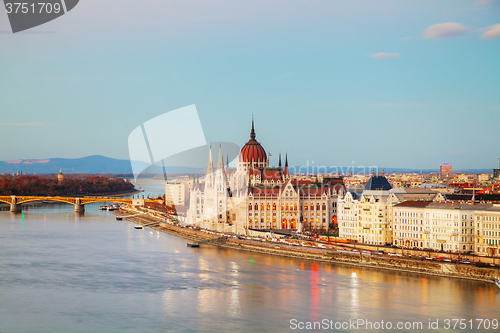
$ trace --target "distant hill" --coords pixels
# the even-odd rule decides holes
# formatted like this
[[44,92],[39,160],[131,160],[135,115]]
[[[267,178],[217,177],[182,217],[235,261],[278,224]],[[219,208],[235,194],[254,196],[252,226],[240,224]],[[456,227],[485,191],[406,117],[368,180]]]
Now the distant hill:
[[[132,173],[131,163],[130,160],[124,160],[111,158],[99,155],[86,156],[88,157],[72,159],[61,158],[39,159],[27,159],[8,161],[0,161],[0,173],[15,173],[20,170],[24,173],[53,174],[58,173],[60,169],[64,173],[111,173],[128,174]],[[166,168],[167,173],[191,173],[199,171],[200,169],[185,167],[176,167],[172,166]],[[163,173],[162,168],[155,166],[151,166],[144,172],[151,173]]]
[[[60,169],[65,173],[101,173],[132,174],[131,161],[111,158],[99,155],[86,156],[88,157],[72,159],[59,158],[41,159],[22,159],[10,161],[0,161],[0,173],[5,173],[9,174],[21,171],[24,173],[53,174],[58,173]],[[316,166],[290,166],[290,172],[307,173],[338,173],[350,173],[351,169],[349,167],[327,168],[327,169]],[[202,173],[204,168],[197,168],[181,166],[170,166],[166,168],[167,174],[182,173]],[[385,173],[423,173],[438,172],[438,169],[385,168]],[[477,174],[486,173],[491,173],[493,169],[470,169],[466,170],[452,170],[458,173],[473,173]],[[146,169],[143,173],[154,174],[163,174],[162,168],[154,165]],[[354,173],[371,173],[371,169],[354,168]],[[382,168],[378,168],[378,172],[382,173]]]

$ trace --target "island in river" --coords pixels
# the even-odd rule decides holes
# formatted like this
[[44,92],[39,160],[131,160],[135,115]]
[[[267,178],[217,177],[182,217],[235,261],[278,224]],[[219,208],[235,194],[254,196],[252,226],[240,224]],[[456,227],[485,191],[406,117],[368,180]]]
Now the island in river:
[[135,193],[136,190],[133,184],[126,179],[120,178],[110,175],[74,174],[69,175],[60,173],[56,175],[38,175],[0,176],[0,195],[10,195],[49,196],[76,196],[99,195],[106,195],[118,193]]

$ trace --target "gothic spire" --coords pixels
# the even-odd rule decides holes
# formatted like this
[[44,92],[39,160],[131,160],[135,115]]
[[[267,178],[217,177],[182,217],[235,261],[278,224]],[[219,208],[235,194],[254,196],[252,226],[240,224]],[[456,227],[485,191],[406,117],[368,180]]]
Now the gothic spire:
[[254,118],[252,113],[252,127],[250,136],[251,140],[254,140],[255,142],[255,136],[256,138],[254,127]]
[[284,175],[287,176],[289,175],[288,163],[287,159],[287,155],[286,153],[285,167],[284,171]]
[[219,145],[219,153],[217,166],[217,170],[224,170],[223,159],[221,149],[221,145]]
[[212,149],[210,144],[210,146],[209,159],[206,172],[207,175],[212,174],[214,172],[214,168],[212,158]]

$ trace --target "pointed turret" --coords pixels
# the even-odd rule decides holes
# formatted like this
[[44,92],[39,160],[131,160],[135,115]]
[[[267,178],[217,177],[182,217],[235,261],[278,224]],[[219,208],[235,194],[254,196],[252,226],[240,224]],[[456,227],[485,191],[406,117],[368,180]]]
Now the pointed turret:
[[219,153],[217,166],[217,170],[224,170],[224,167],[222,154],[221,149],[221,144],[219,147]]
[[229,160],[227,155],[226,162],[226,175],[229,175],[230,173]]
[[285,177],[289,176],[289,171],[288,167],[287,154],[286,155],[285,164],[284,175]]
[[214,171],[214,169],[212,157],[212,150],[210,145],[209,159],[206,172],[207,175],[212,174]]
[[280,169],[280,171],[282,167],[281,160],[281,151],[279,154],[279,165],[278,166]]

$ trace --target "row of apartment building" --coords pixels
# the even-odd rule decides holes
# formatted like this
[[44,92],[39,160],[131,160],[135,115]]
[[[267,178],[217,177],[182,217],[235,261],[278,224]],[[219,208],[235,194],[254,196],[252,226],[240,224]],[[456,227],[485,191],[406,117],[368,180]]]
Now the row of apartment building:
[[392,244],[406,248],[428,249],[451,252],[469,252],[500,257],[500,205],[491,204],[457,203],[445,202],[445,197],[441,194],[427,189],[393,188],[384,176],[373,175],[361,192],[349,191],[339,194],[337,208],[337,218],[340,238],[375,245],[383,245]]
[[426,201],[414,202],[409,201],[398,204],[393,207],[393,222],[394,234],[393,243],[399,246],[423,248],[456,252],[473,252],[493,256],[500,256],[500,205],[439,202]]

